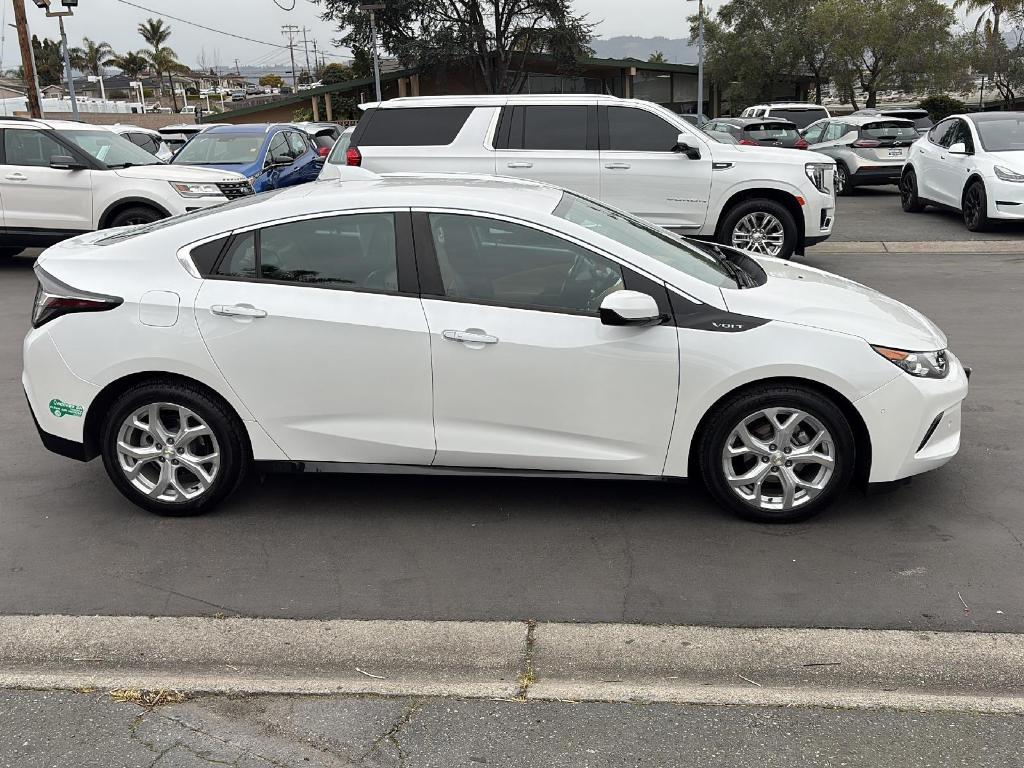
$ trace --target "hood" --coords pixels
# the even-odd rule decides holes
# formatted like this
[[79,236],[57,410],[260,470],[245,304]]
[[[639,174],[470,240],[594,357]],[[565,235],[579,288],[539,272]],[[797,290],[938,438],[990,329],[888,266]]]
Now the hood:
[[988,154],[988,159],[995,165],[1000,165],[1005,167],[1018,173],[1024,173],[1024,151],[1016,150],[1011,151],[1002,151],[992,152]]
[[152,164],[154,165],[136,166],[115,170],[114,173],[124,178],[174,181],[181,182],[236,183],[245,179],[244,175],[223,170],[180,165]]
[[834,164],[835,160],[827,155],[811,150],[797,150],[793,152],[779,153],[779,147],[756,145],[748,145],[717,143],[712,147],[715,160],[727,161],[736,158],[742,158],[742,162],[758,161],[772,163],[795,163],[801,165],[812,162],[818,162]]
[[869,343],[912,351],[930,351],[945,348],[947,343],[945,335],[932,321],[912,308],[873,289],[842,277],[810,267],[770,258],[754,257],[767,273],[767,282],[761,286],[742,290],[726,288],[722,291],[729,310],[745,315],[815,327],[861,337]]

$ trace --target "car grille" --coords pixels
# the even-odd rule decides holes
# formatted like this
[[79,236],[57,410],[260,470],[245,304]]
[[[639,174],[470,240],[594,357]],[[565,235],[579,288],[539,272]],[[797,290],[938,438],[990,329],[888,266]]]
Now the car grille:
[[236,199],[254,194],[254,190],[247,180],[242,182],[220,183],[216,184],[224,196],[229,199]]

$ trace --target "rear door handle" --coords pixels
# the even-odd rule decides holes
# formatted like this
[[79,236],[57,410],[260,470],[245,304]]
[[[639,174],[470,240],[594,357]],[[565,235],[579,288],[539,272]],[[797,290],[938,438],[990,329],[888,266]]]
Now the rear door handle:
[[263,318],[267,316],[267,311],[244,304],[237,304],[235,305],[214,305],[210,308],[212,313],[218,315],[236,317]]
[[521,161],[514,161],[512,162],[508,162],[507,165],[508,168],[533,168],[533,162]]
[[471,344],[495,344],[500,340],[496,337],[482,332],[469,331],[443,330],[442,337],[447,340]]
[[628,169],[632,166],[628,163],[620,162],[612,162],[614,163],[609,163],[604,166],[607,169]]
[[10,181],[26,181],[29,179],[24,173],[15,172],[5,176],[6,179]]

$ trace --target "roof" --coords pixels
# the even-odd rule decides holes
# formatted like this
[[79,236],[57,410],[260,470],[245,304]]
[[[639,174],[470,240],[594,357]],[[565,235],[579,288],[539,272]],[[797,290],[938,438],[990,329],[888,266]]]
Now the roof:
[[913,121],[905,118],[875,114],[862,115],[854,113],[840,118],[833,118],[844,123],[854,125],[862,125],[880,122],[891,122],[904,123],[908,125],[914,125]]
[[14,117],[6,116],[0,116],[0,121],[13,123],[7,128],[24,128],[29,129],[33,128],[63,130],[94,130],[106,128],[104,126],[64,120],[58,120]]
[[244,123],[242,124],[222,124],[211,126],[209,129],[201,132],[207,133],[230,134],[266,134],[277,129],[283,129],[293,127],[292,125],[285,123]]
[[592,103],[596,100],[601,101],[619,102],[624,100],[614,96],[594,94],[531,94],[509,95],[483,95],[465,94],[450,96],[424,96],[395,98],[380,102],[369,102],[358,105],[363,109],[380,107],[387,108],[405,108],[451,106],[503,106],[508,103],[550,102],[557,103]]
[[827,108],[820,104],[805,102],[769,102],[759,104],[751,105],[750,109],[769,107],[774,108],[817,110],[826,110]]
[[784,118],[768,116],[752,117],[748,118],[736,117],[712,118],[708,122],[723,123],[739,126],[745,126],[753,124],[763,124],[767,123],[776,124],[785,124],[796,127],[794,123]]

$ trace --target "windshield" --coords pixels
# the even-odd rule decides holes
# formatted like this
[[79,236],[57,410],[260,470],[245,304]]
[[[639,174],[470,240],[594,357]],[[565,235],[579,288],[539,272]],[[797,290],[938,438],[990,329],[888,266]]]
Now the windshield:
[[880,140],[903,139],[917,140],[918,133],[913,124],[900,121],[887,121],[867,124],[861,127],[861,132],[862,136]]
[[735,287],[735,280],[721,263],[709,254],[703,253],[689,245],[684,239],[638,219],[566,191],[552,214],[579,225],[639,252],[649,256],[674,269],[718,287]]
[[249,165],[257,161],[265,138],[264,134],[227,134],[205,133],[195,136],[177,155],[172,163],[183,165],[219,165],[240,164]]
[[130,166],[162,164],[156,157],[119,135],[105,130],[87,131],[70,130],[61,132],[61,136],[109,168],[118,168]]
[[982,120],[976,120],[975,125],[978,131],[982,146],[987,151],[993,152],[1004,151],[1019,151],[1024,150],[1024,116],[1015,115],[991,119],[987,117]]
[[771,108],[770,113],[772,117],[787,120],[795,124],[797,128],[803,128],[820,119],[830,117],[824,108]]

